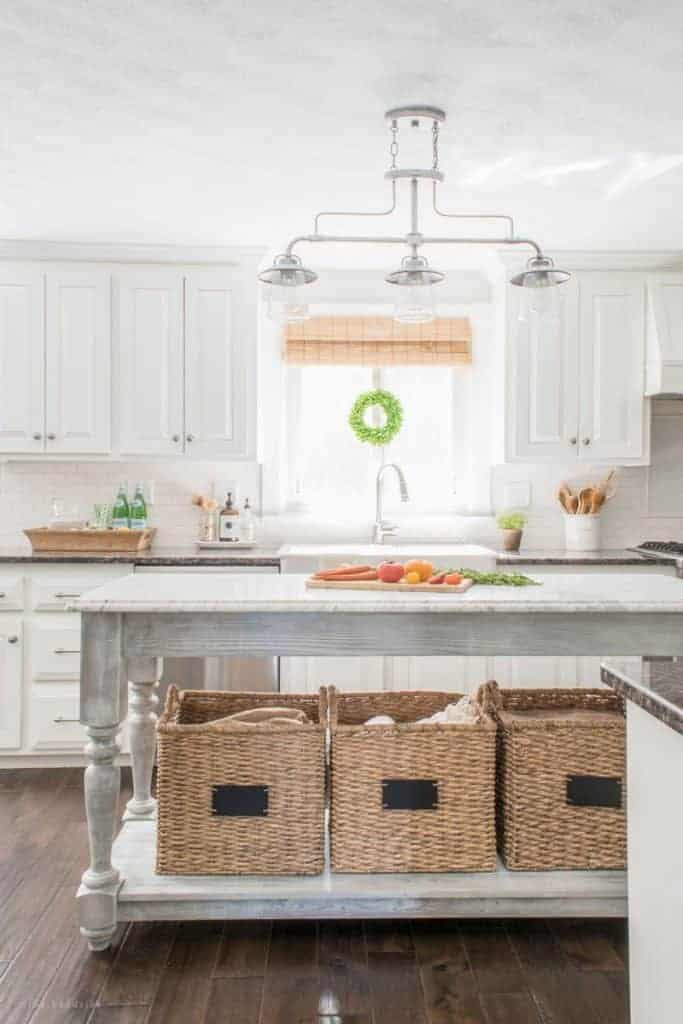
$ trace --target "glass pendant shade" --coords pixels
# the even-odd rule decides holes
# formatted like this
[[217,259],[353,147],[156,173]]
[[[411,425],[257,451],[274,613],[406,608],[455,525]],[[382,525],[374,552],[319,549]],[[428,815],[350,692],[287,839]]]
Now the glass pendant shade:
[[308,305],[303,290],[305,286],[317,280],[317,275],[302,265],[300,258],[294,255],[282,254],[275,257],[272,265],[258,275],[260,281],[266,286],[264,296],[268,318],[278,322],[296,322],[307,319],[310,315]]
[[441,272],[431,269],[426,259],[415,254],[402,259],[401,268],[387,275],[385,280],[398,288],[398,295],[394,304],[393,318],[399,323],[424,323],[434,319],[436,312],[433,285],[443,280],[444,276]]

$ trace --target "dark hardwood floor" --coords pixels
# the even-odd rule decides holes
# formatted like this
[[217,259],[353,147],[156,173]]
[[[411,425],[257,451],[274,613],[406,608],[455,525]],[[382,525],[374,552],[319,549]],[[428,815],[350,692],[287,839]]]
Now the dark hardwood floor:
[[600,921],[322,922],[138,924],[121,926],[111,951],[90,955],[74,921],[74,892],[87,857],[80,770],[0,772],[0,1021],[4,1024],[427,1024],[627,1024],[626,926],[621,922]]

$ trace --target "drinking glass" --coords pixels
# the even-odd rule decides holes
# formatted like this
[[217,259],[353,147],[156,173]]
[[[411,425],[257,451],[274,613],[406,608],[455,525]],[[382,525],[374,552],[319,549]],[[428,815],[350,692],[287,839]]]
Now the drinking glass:
[[94,527],[97,529],[107,529],[111,526],[112,512],[112,505],[109,503],[98,503],[94,505]]

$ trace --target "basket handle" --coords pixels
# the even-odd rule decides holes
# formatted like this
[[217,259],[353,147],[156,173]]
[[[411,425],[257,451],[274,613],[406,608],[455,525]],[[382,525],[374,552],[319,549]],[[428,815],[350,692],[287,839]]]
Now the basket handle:
[[495,717],[496,713],[502,708],[503,702],[501,693],[496,680],[489,680],[478,687],[474,695],[474,699],[481,709],[483,713],[491,717]]

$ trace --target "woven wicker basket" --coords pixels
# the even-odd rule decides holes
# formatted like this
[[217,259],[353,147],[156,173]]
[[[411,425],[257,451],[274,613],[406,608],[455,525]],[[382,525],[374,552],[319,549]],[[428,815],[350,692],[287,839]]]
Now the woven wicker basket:
[[608,690],[521,689],[500,691],[497,773],[497,820],[500,851],[507,867],[516,870],[532,870],[624,868],[626,860],[625,783],[625,724],[622,700]]
[[[331,856],[333,870],[341,872],[433,872],[494,870],[496,865],[495,816],[495,723],[488,716],[482,725],[415,725],[417,719],[436,713],[461,695],[441,692],[395,692],[339,694],[331,687],[328,692],[331,738]],[[384,726],[363,726],[364,721],[376,714],[389,714],[398,724]]]
[[[318,696],[177,690],[173,685],[168,691],[165,709],[158,723],[158,818],[157,873],[166,874],[318,874],[324,866],[325,741],[326,706],[324,690]],[[253,707],[288,706],[305,711],[312,724],[291,726],[212,724],[218,719]]]

